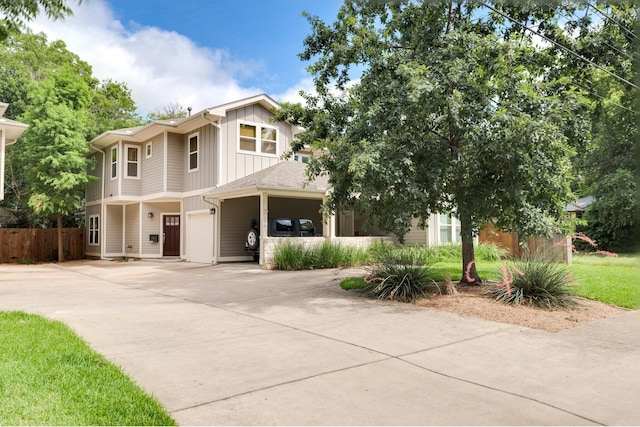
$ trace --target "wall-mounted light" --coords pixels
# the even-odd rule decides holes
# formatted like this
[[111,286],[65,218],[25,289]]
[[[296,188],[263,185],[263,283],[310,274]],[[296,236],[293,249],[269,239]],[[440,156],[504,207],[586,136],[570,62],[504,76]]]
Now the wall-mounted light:
[[209,209],[211,215],[215,215],[216,211],[216,209],[217,208],[213,207],[211,209],[210,207],[210,211]]
[[148,212],[147,216],[148,216],[149,219],[153,218],[154,216],[153,212]]

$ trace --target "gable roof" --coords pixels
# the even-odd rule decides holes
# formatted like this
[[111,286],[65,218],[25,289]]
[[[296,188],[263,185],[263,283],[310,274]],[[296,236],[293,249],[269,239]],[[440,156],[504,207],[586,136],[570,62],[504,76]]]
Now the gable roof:
[[587,196],[578,199],[572,203],[570,203],[565,206],[565,211],[570,212],[584,212],[585,208],[594,202],[595,198],[592,196]]
[[324,176],[317,177],[314,181],[309,182],[306,173],[306,165],[300,162],[292,161],[282,161],[273,166],[267,168],[226,184],[207,194],[205,197],[210,198],[222,198],[239,197],[266,191],[302,192],[317,195],[324,195],[329,188],[328,178]]
[[211,123],[217,121],[226,116],[227,112],[249,105],[258,104],[268,109],[279,108],[279,104],[266,94],[260,94],[255,96],[205,109],[182,119],[157,120],[140,127],[127,128],[107,131],[93,139],[90,143],[93,147],[103,148],[125,138],[131,141],[143,142],[166,130],[182,133],[186,133]]
[[3,117],[4,114],[9,104],[0,101],[0,130],[4,131],[5,139],[5,145],[8,146],[14,143],[17,138],[21,136],[24,131],[28,128],[28,125],[20,122]]

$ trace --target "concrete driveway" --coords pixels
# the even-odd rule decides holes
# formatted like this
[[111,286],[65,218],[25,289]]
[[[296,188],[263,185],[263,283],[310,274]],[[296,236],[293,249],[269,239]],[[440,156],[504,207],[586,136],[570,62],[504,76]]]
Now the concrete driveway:
[[509,325],[467,318],[404,304],[363,299],[339,288],[339,279],[362,273],[357,270],[328,270],[297,272],[263,271],[253,264],[224,264],[213,267],[186,263],[85,261],[33,266],[0,265],[0,310],[22,310],[65,321],[95,349],[122,367],[142,387],[157,397],[182,425],[432,425],[640,425],[640,312],[631,312],[555,334]]

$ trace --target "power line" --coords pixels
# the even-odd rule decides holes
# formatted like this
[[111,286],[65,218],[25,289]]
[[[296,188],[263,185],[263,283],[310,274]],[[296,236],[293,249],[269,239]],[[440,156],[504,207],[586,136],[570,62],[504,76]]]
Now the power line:
[[555,45],[565,51],[575,56],[581,60],[597,68],[615,78],[637,89],[639,88],[637,85],[621,77],[588,59],[578,53],[551,39],[538,32],[500,11],[489,5],[483,1],[479,2],[494,12],[504,17],[541,38]]
[[632,31],[627,28],[621,23],[606,14],[599,9],[595,6],[590,4],[591,3],[587,3],[588,7],[590,7],[603,16],[604,18],[613,22],[630,35],[635,39],[637,40],[638,38]]

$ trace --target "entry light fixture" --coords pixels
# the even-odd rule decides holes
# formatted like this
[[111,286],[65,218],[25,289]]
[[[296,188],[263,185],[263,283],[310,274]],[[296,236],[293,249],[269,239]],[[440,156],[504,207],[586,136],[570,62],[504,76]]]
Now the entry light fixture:
[[215,207],[211,207],[209,211],[211,215],[215,215],[216,213],[216,209]]
[[147,216],[148,216],[149,219],[153,218],[154,216],[153,212],[148,212]]

